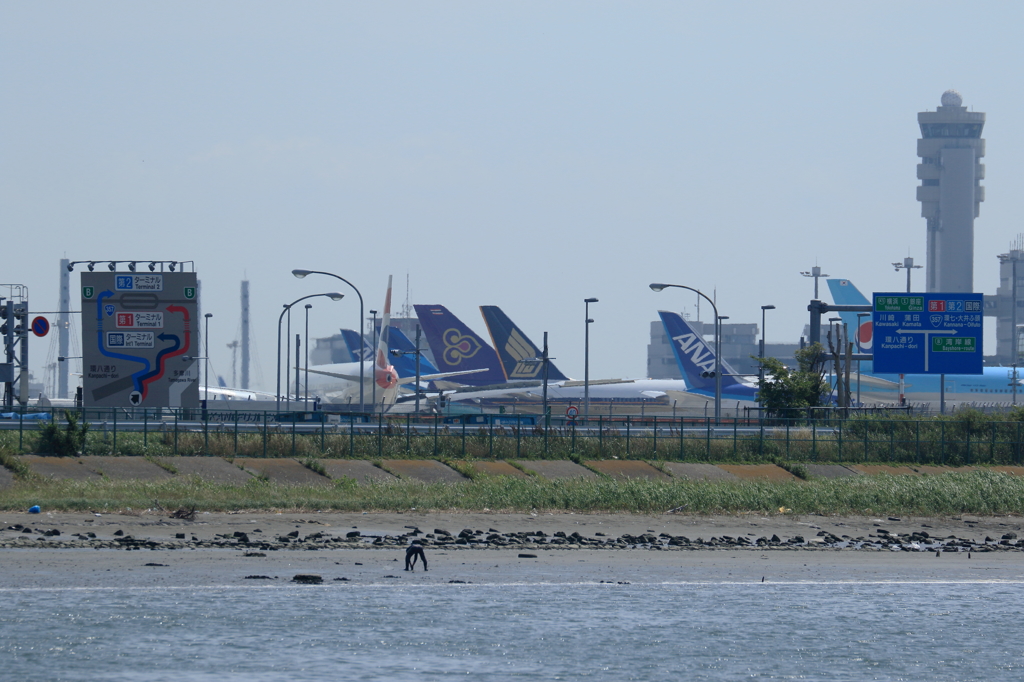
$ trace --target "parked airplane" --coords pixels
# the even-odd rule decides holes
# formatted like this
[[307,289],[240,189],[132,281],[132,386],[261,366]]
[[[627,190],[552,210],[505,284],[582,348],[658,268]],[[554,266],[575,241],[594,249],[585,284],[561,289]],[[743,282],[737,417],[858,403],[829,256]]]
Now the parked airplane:
[[[542,356],[542,352],[516,324],[497,306],[481,306],[481,312],[502,364],[503,370],[509,382],[534,378],[543,379],[543,363],[535,360]],[[591,403],[632,401],[641,402],[667,398],[678,400],[690,397],[687,382],[670,379],[645,379],[597,379],[589,381],[589,396]],[[548,401],[569,402],[583,401],[586,387],[584,381],[569,379],[549,361],[548,366]]]
[[[984,367],[982,375],[945,375],[945,398],[947,402],[1012,402],[1016,393],[1018,402],[1024,405],[1024,387],[1018,370],[1016,392],[1013,386],[1014,368],[1005,366]],[[938,401],[940,397],[940,375],[916,374],[904,374],[905,394],[916,401]],[[828,279],[827,283],[834,303],[838,305],[871,305],[870,301],[847,279]],[[857,319],[856,312],[840,312],[840,316],[849,329],[857,330],[862,352],[871,353],[873,337],[871,317]],[[874,374],[871,361],[861,361],[860,366],[861,375],[865,380],[869,377],[883,379],[890,386],[879,398],[877,389],[872,390],[871,399],[895,402],[898,397],[894,389],[900,376],[894,374]]]
[[[401,378],[394,365],[390,364],[390,315],[392,288],[392,276],[389,280],[382,321],[382,329],[372,363],[367,360],[318,366],[309,369],[310,389],[323,396],[328,402],[351,404],[358,402],[360,390],[360,368],[364,369],[363,396],[368,405],[373,388],[371,381],[376,383],[376,403],[388,406],[394,405],[401,390],[408,384],[415,382],[415,375]],[[421,365],[421,382],[473,373],[477,371],[439,373],[423,375]],[[295,368],[299,371],[307,371],[302,368]]]
[[[659,315],[672,346],[674,356],[691,392],[713,397],[715,393],[716,378],[714,377],[715,363],[715,354],[700,335],[693,329],[679,313],[659,310]],[[741,379],[723,358],[719,364],[722,371],[721,388],[723,400],[756,400],[757,386]]]

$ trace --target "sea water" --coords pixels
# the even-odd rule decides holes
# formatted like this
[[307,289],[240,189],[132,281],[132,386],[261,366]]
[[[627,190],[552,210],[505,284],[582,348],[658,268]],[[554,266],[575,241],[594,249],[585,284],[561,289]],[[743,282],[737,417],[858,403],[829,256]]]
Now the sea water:
[[996,582],[805,583],[583,584],[511,584],[420,586],[301,585],[152,589],[138,588],[0,589],[0,678],[12,680],[143,680],[184,682],[198,680],[445,680],[453,678],[491,680],[726,680],[751,679],[866,680],[1018,680],[1024,677],[1024,634],[1020,626],[1024,584]]

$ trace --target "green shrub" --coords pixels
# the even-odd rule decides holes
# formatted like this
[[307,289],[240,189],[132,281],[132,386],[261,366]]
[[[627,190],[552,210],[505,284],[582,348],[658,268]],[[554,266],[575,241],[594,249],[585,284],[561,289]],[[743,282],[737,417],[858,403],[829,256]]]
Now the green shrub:
[[75,456],[83,452],[89,428],[88,422],[79,423],[77,415],[70,411],[64,411],[64,423],[63,428],[57,419],[40,424],[39,449],[41,453],[59,456]]

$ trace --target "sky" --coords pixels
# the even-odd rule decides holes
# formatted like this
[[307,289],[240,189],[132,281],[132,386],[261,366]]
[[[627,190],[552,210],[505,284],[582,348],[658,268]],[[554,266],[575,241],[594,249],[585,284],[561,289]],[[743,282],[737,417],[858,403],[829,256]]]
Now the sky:
[[[696,313],[694,295],[681,290],[649,291],[655,280],[687,285],[708,293],[731,322],[760,322],[760,306],[770,304],[767,342],[796,342],[803,331],[814,283],[798,274],[818,263],[828,275],[852,279],[863,292],[902,290],[906,277],[891,266],[908,255],[925,262],[925,224],[915,197],[917,112],[935,109],[944,90],[957,88],[968,107],[987,113],[986,198],[975,226],[975,290],[993,294],[998,282],[997,258],[1024,229],[1010,214],[1024,180],[1024,126],[1008,124],[1024,107],[1022,43],[1023,6],[1015,3],[891,2],[825,3],[803,2],[321,2],[29,3],[0,1],[0,220],[3,226],[3,281],[28,285],[33,311],[57,309],[59,260],[194,260],[210,325],[212,370],[231,381],[231,344],[240,334],[239,281],[250,280],[256,388],[274,387],[277,318],[282,305],[307,294],[340,290],[348,295],[340,302],[317,299],[310,313],[311,338],[358,324],[358,299],[344,284],[327,277],[292,278],[294,267],[335,272],[359,287],[367,310],[382,308],[388,275],[395,275],[395,304],[409,303],[444,304],[480,333],[486,333],[477,306],[500,305],[537,343],[548,330],[552,357],[568,376],[583,376],[584,298],[591,297],[590,377],[644,377],[650,324],[660,308]],[[31,364],[38,379],[57,354],[48,339],[32,342]]]

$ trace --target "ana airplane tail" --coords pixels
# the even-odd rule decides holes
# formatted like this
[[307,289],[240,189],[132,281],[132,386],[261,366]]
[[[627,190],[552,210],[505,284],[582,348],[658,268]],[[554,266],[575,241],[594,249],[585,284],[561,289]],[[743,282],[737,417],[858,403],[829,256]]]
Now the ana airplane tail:
[[[543,353],[507,316],[498,306],[481,306],[480,309],[495,348],[498,353],[506,378],[510,381],[544,379],[543,363],[536,361]],[[569,379],[557,369],[553,363],[549,362],[547,375],[548,381],[563,381]]]
[[[680,314],[667,311],[658,311],[671,344],[675,358],[688,386],[693,389],[714,390],[715,382],[715,354],[700,335],[696,333]],[[720,363],[723,374],[722,379],[722,388],[738,385],[746,386],[733,375],[734,371],[724,360]]]
[[468,385],[479,386],[505,383],[506,379],[497,354],[486,342],[471,330],[446,308],[441,305],[415,305],[414,307],[429,346],[433,354],[436,366],[443,372],[471,370],[484,370],[467,375],[459,382]]
[[[827,282],[833,301],[837,305],[871,305],[870,301],[853,285],[852,281],[844,279],[828,279]],[[840,312],[839,315],[850,331],[856,330],[859,346],[861,352],[871,352],[873,336],[872,320],[870,315],[865,317],[858,317],[856,312]]]

